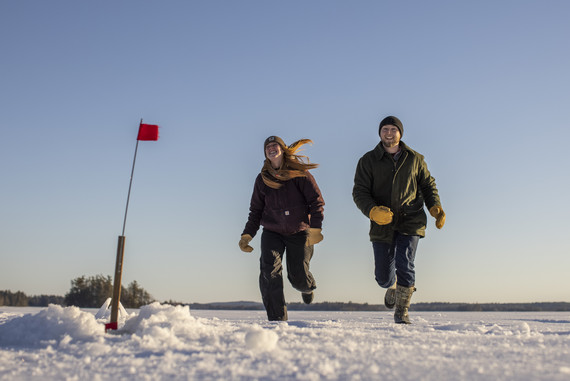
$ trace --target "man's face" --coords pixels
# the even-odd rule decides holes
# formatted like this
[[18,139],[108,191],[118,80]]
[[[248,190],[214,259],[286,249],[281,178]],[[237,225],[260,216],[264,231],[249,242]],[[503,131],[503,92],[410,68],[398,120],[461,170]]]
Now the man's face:
[[277,143],[273,142],[266,145],[265,150],[266,157],[270,159],[271,160],[273,160],[277,158],[282,155],[282,153],[281,146]]
[[389,147],[393,147],[398,145],[401,139],[401,135],[399,130],[396,126],[392,125],[386,125],[381,128],[380,133],[381,140],[384,146]]

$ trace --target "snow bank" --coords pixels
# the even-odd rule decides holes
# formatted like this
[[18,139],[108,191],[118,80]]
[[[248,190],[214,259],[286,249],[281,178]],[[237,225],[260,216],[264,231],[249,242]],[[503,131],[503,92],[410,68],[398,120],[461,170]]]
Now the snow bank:
[[19,317],[13,318],[0,326],[0,346],[29,346],[33,347],[57,344],[63,340],[67,343],[73,340],[91,340],[104,334],[104,328],[101,324],[97,323],[93,315],[88,313],[82,312],[78,307],[69,307],[65,308],[55,305],[51,305],[46,309],[41,311],[35,315],[29,314]]

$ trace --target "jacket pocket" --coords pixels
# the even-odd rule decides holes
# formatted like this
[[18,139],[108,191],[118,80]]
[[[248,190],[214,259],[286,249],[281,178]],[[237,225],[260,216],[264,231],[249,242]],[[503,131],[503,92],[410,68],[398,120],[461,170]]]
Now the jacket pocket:
[[419,213],[423,210],[424,204],[423,199],[416,199],[412,204],[404,205],[403,205],[401,210],[403,215],[405,216],[409,216],[414,215]]

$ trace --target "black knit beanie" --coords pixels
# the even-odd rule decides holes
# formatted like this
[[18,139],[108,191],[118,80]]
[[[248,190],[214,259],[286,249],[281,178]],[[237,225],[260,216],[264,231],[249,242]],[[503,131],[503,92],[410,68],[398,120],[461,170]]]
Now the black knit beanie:
[[380,122],[379,129],[379,134],[380,136],[380,131],[383,126],[388,125],[393,125],[397,127],[399,130],[402,137],[403,135],[403,125],[402,123],[397,117],[393,116],[387,116]]

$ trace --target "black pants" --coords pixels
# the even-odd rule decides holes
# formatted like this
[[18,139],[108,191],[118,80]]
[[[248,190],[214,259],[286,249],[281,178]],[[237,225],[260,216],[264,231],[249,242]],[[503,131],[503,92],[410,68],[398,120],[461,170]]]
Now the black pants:
[[303,231],[292,235],[286,236],[267,230],[263,230],[261,241],[260,275],[259,281],[262,298],[269,320],[287,320],[287,312],[285,299],[283,291],[283,279],[282,275],[283,269],[282,261],[285,253],[288,279],[294,288],[301,292],[310,292],[316,288],[316,283],[309,269],[309,263],[313,255],[314,246],[306,246],[307,232]]

